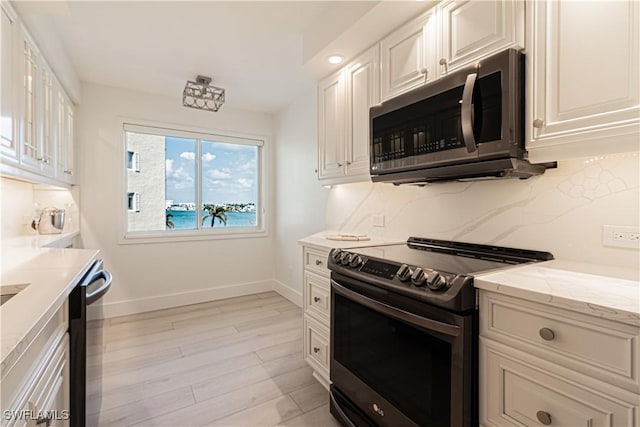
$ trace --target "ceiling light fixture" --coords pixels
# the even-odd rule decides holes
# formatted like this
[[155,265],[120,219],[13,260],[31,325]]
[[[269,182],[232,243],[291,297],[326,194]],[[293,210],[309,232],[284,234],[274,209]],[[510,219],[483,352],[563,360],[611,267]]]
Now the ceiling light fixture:
[[225,89],[209,85],[212,81],[211,77],[201,76],[200,75],[196,77],[196,81],[187,81],[183,93],[183,106],[203,110],[217,112],[224,103],[225,101]]
[[344,58],[342,56],[338,55],[333,55],[328,58],[328,62],[329,62],[332,64],[339,64],[342,62]]

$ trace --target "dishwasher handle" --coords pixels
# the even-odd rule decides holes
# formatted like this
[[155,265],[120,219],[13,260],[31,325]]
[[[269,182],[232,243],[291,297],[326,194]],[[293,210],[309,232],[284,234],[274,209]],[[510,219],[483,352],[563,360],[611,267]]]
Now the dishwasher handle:
[[99,288],[91,292],[87,292],[86,297],[86,304],[87,306],[92,304],[101,298],[109,289],[111,285],[112,281],[112,277],[110,273],[106,270],[101,269],[93,274],[91,278],[87,281],[85,286],[88,286],[93,283],[101,279],[105,281]]

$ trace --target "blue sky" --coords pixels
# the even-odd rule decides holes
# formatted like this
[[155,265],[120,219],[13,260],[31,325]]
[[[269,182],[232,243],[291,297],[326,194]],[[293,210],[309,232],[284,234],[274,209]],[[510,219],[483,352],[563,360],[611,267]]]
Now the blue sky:
[[[202,197],[203,203],[256,203],[257,194],[256,185],[257,147],[209,141],[202,141]],[[187,202],[195,202],[195,139],[165,137],[165,148],[166,198],[176,203]]]

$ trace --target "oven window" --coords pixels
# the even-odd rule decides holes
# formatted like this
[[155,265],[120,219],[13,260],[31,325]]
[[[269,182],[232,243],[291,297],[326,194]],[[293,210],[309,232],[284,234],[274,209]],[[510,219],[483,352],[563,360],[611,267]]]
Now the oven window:
[[438,427],[447,427],[450,423],[451,391],[450,387],[451,373],[451,348],[450,344],[408,324],[392,319],[334,293],[335,299],[333,325],[334,329],[333,340],[334,359],[419,425]]

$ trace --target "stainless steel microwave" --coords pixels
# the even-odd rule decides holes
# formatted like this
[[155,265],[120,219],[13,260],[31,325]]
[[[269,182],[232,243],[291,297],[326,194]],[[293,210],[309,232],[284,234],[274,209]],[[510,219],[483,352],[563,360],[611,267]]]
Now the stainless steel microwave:
[[555,167],[556,163],[532,164],[527,161],[524,133],[524,54],[514,49],[508,49],[424,86],[398,96],[370,109],[370,172],[373,181],[401,184],[406,183],[510,177],[525,178],[543,173],[548,167]]

